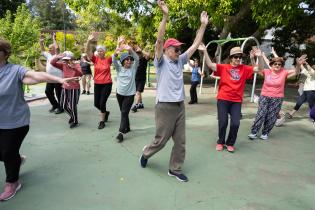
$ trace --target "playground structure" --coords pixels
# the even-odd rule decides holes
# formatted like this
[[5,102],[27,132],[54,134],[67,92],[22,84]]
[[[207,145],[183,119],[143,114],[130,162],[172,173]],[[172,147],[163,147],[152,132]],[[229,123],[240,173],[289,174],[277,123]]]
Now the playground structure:
[[[233,38],[217,40],[213,40],[209,42],[206,46],[206,50],[212,44],[217,44],[218,56],[217,63],[221,63],[222,55],[222,48],[226,43],[233,42],[238,42],[238,43],[242,42],[241,47],[241,48],[244,53],[244,49],[248,41],[253,41],[255,42],[257,47],[258,47],[259,49],[260,45],[258,41],[255,37],[247,37],[243,38]],[[257,73],[254,73],[254,77],[253,82],[251,94],[251,100],[249,101],[253,102],[254,100],[254,95]],[[215,94],[217,90],[218,80],[221,78],[212,74],[210,75],[214,80],[215,78],[215,83],[214,92]],[[203,78],[201,78],[201,80],[199,92],[201,94],[202,92]],[[202,70],[202,72],[204,72],[205,66],[205,57],[203,57]]]

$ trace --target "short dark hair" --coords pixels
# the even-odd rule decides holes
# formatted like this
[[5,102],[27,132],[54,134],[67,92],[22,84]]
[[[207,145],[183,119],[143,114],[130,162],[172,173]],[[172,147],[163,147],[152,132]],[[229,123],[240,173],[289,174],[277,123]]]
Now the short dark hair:
[[3,51],[7,57],[9,57],[11,53],[11,44],[7,41],[4,39],[0,37],[0,51]]

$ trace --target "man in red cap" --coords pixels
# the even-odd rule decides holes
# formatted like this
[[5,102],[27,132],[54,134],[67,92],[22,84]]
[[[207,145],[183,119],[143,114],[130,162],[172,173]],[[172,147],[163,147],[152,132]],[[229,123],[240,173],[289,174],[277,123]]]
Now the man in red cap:
[[203,35],[207,24],[208,24],[208,17],[207,13],[203,11],[200,18],[201,24],[193,44],[182,55],[180,47],[183,43],[173,38],[169,38],[164,42],[164,37],[168,14],[168,8],[164,1],[159,0],[158,4],[163,14],[163,18],[159,26],[157,40],[155,46],[155,55],[154,64],[156,69],[157,81],[157,90],[155,111],[156,131],[155,138],[151,144],[146,145],[140,158],[140,163],[143,168],[145,168],[149,158],[162,149],[170,138],[173,137],[174,144],[171,155],[168,174],[170,176],[176,177],[180,181],[185,182],[189,180],[182,172],[182,167],[185,157],[185,143],[186,139],[185,134],[185,115],[184,98],[185,100],[183,77],[183,67],[189,60],[192,55],[197,49],[202,40]]

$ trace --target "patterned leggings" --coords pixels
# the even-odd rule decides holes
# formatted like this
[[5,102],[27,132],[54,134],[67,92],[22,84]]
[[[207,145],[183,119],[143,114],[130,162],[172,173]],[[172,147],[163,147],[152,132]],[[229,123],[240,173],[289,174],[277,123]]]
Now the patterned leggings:
[[259,101],[259,105],[257,113],[255,119],[254,123],[251,129],[251,133],[256,134],[258,133],[262,126],[263,124],[262,134],[264,135],[268,135],[274,126],[276,122],[277,118],[277,114],[280,112],[283,100],[283,98],[276,98],[272,97],[260,96]]

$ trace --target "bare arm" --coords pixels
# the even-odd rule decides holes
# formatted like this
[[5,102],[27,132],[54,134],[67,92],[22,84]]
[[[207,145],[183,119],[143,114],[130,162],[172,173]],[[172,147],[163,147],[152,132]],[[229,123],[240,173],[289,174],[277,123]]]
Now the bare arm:
[[266,56],[265,53],[262,53],[262,56],[264,61],[267,65],[270,69],[269,60]]
[[203,11],[201,14],[200,18],[201,24],[200,28],[198,30],[197,34],[193,43],[186,51],[188,58],[189,59],[197,49],[199,46],[202,40],[206,27],[208,23],[208,17],[207,12]]
[[67,78],[61,78],[48,74],[44,72],[27,71],[22,81],[24,84],[31,85],[40,83],[44,82],[53,83],[58,83],[65,84],[66,86],[70,85],[68,83],[79,79],[77,77]]
[[40,37],[39,41],[40,45],[41,52],[45,52],[44,41],[44,35],[41,34]]
[[158,5],[163,14],[163,17],[159,27],[158,32],[157,39],[155,45],[155,56],[158,60],[162,57],[163,53],[163,48],[164,38],[166,27],[168,16],[168,8],[166,4],[162,0],[158,0]]
[[93,51],[91,45],[92,40],[95,38],[94,35],[89,35],[86,45],[85,53],[86,53],[89,59],[92,59],[93,53]]
[[55,47],[56,51],[56,54],[59,54],[60,53],[60,49],[58,44],[56,40],[56,35],[54,32],[52,36],[53,40],[53,43]]
[[213,63],[210,58],[206,49],[205,45],[203,43],[197,48],[204,53],[205,61],[205,62],[208,67],[209,68],[214,71],[218,70],[217,69],[216,66],[216,63]]
[[63,70],[63,64],[58,62],[60,58],[61,59],[64,55],[63,54],[59,54],[59,55],[54,56],[52,60],[50,61],[51,65],[61,70]]
[[271,51],[273,55],[275,58],[278,57],[279,57],[273,47],[272,46],[272,50]]
[[302,56],[296,59],[296,65],[295,69],[293,69],[289,70],[289,72],[287,78],[293,77],[294,76],[300,73],[301,69],[301,67],[306,61],[307,57],[306,55],[302,55]]

